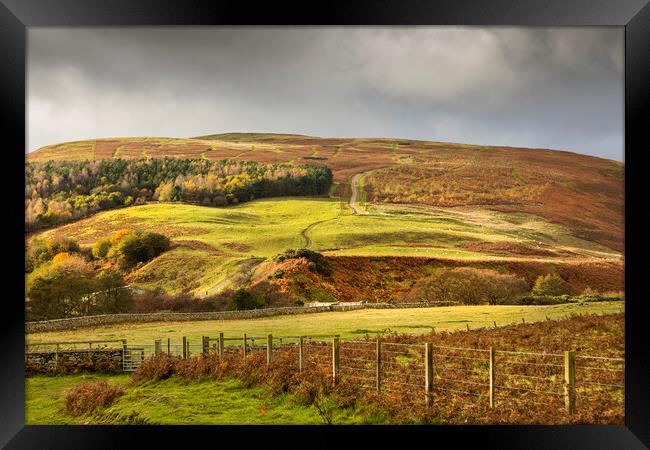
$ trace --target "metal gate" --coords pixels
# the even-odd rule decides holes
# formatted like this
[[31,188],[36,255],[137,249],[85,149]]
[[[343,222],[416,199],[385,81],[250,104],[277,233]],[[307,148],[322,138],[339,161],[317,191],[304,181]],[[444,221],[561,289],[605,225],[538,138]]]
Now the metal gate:
[[153,344],[131,344],[123,346],[123,353],[122,364],[124,372],[133,372],[137,370],[145,359],[153,355],[155,349]]

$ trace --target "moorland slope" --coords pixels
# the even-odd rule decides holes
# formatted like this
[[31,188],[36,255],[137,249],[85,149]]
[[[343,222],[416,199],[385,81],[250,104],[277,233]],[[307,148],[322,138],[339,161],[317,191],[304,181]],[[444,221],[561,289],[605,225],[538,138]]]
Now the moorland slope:
[[[290,197],[259,199],[235,205],[212,207],[191,204],[156,202],[100,212],[80,220],[28,235],[32,237],[70,237],[87,247],[123,228],[161,232],[172,238],[172,249],[127,275],[131,284],[148,289],[161,288],[170,293],[189,292],[197,296],[209,296],[225,289],[252,284],[308,300],[406,300],[410,289],[438,267],[467,266],[518,275],[531,286],[536,276],[553,272],[563,276],[572,295],[589,288],[605,291],[620,291],[623,287],[624,165],[619,162],[561,151],[471,145],[386,138],[338,139],[285,134],[228,133],[188,139],[168,138],[112,138],[63,143],[44,147],[26,156],[28,162],[166,158],[244,162],[325,165],[332,170],[333,181],[328,198]],[[272,257],[289,249],[304,247],[324,254],[334,270],[332,277],[321,277],[296,260],[278,263]]]
[[220,160],[253,161],[262,163],[325,164],[332,169],[334,177],[333,196],[350,197],[350,181],[355,174],[362,174],[361,202],[442,206],[481,205],[498,211],[531,213],[569,228],[575,236],[596,242],[621,252],[624,246],[624,165],[620,162],[557,150],[474,145],[387,138],[324,138],[286,134],[227,133],[192,138],[111,138],[62,143],[41,148],[27,155],[28,161],[163,157]]

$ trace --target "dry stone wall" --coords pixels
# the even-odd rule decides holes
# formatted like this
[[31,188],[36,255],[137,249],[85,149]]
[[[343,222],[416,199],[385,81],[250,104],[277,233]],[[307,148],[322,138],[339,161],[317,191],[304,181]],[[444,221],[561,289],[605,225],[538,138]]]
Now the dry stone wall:
[[122,349],[85,349],[83,350],[75,350],[30,352],[25,355],[26,370],[28,374],[47,373],[51,374],[58,373],[74,373],[80,371],[97,372],[115,372],[121,370],[122,364],[123,353]]
[[227,320],[247,319],[263,317],[337,311],[347,311],[367,309],[403,308],[445,306],[440,304],[436,305],[424,303],[410,304],[378,304],[374,303],[358,304],[337,303],[326,306],[270,308],[252,310],[184,313],[174,312],[128,314],[114,314],[79,317],[26,323],[26,333],[32,333],[67,330],[124,323],[171,322],[180,321]]

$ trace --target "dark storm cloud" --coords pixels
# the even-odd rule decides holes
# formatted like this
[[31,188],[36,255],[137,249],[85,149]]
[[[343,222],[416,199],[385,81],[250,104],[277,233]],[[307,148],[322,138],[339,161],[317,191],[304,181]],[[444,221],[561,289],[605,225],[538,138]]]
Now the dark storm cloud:
[[234,131],[282,132],[341,137],[398,137],[444,141],[563,149],[623,160],[623,33],[621,28],[585,28],[371,27],[221,28],[134,28],[78,29],[31,28],[28,35],[28,150],[66,140],[118,136],[185,136]]

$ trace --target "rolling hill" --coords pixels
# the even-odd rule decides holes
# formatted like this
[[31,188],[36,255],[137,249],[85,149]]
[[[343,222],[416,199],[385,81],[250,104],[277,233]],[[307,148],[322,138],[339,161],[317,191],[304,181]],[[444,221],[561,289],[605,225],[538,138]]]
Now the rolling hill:
[[169,138],[112,138],[63,143],[44,147],[26,155],[28,161],[158,157],[228,159],[266,163],[325,164],[332,169],[334,177],[333,195],[350,197],[350,179],[360,173],[360,200],[375,203],[445,206],[480,205],[496,211],[531,213],[569,228],[575,236],[596,242],[618,251],[624,249],[624,165],[620,162],[555,150],[484,146],[385,138],[339,139],[283,134],[228,133],[198,137],[193,139]]
[[[88,246],[122,228],[160,231],[172,238],[173,249],[129,274],[129,283],[145,288],[161,288],[171,293],[190,291],[197,296],[209,296],[226,288],[249,284],[265,285],[312,300],[403,300],[412,286],[437,267],[469,266],[516,274],[531,284],[537,275],[558,272],[569,282],[570,293],[577,294],[587,287],[605,291],[623,290],[624,165],[618,162],[561,151],[471,145],[398,139],[337,139],[285,134],[228,133],[187,139],[169,138],[113,138],[64,143],[45,147],[25,156],[29,162],[156,158],[169,157],[178,158],[325,165],[332,169],[334,181],[329,198],[291,197],[266,198],[223,207],[158,202],[99,212],[87,218],[29,235],[41,237],[66,236]],[[304,247],[323,253],[335,269],[332,279],[317,276],[299,263],[274,263],[269,258],[288,249]]]

